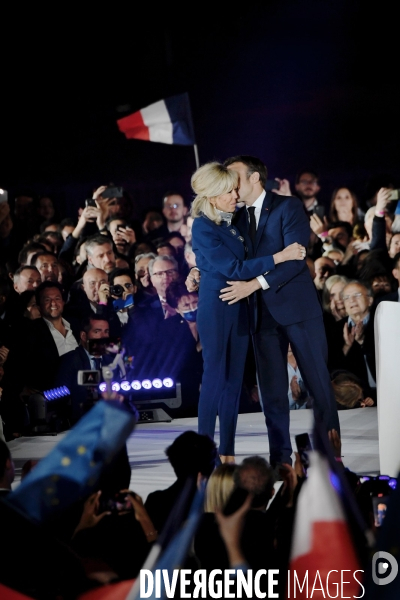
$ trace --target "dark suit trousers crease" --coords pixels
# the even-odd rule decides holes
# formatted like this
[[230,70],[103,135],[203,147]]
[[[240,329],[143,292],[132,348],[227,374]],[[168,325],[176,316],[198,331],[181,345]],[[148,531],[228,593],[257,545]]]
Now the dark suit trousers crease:
[[264,301],[260,302],[259,325],[257,332],[253,336],[253,341],[257,367],[257,376],[260,396],[266,421],[269,439],[271,462],[291,462],[290,456],[292,452],[289,429],[290,417],[288,394],[287,356],[288,344],[290,343],[305,384],[313,399],[314,410],[326,425],[327,429],[336,429],[340,434],[340,429],[335,399],[326,362],[327,356],[327,346],[322,317],[316,318],[286,326],[279,325],[272,316]]

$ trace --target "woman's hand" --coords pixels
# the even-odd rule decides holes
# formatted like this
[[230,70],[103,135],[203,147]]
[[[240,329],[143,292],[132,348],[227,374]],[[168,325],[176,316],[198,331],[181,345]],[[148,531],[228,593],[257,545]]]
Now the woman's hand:
[[101,491],[97,491],[90,496],[89,497],[84,504],[83,510],[80,521],[76,528],[74,532],[73,536],[74,538],[78,531],[96,526],[106,515],[110,515],[112,513],[107,511],[98,514]]
[[274,258],[275,265],[284,262],[291,260],[301,260],[305,259],[306,255],[306,251],[305,247],[297,243],[293,243],[280,252],[273,255],[273,260]]
[[201,276],[200,270],[194,267],[190,270],[185,282],[186,287],[189,293],[197,292],[199,289],[200,282]]
[[227,281],[230,287],[225,288],[221,289],[221,294],[219,297],[222,301],[226,302],[227,301],[229,305],[233,304],[249,296],[257,290],[262,287],[258,280],[255,278],[247,282],[245,281]]
[[323,220],[316,214],[312,214],[310,218],[310,226],[313,232],[318,236],[328,231],[328,222],[326,217],[323,218]]
[[[386,207],[388,202],[390,201],[390,197],[393,191],[392,189],[386,188],[382,188],[378,191],[377,196],[376,209],[376,213],[385,212]],[[382,215],[378,215],[376,216],[380,216]]]
[[360,406],[363,407],[374,406],[374,401],[372,398],[368,397],[361,401]]

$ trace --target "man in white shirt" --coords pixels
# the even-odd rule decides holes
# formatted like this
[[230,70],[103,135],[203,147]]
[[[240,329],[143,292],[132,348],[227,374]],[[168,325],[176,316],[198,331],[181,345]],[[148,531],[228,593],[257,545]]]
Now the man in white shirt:
[[57,348],[59,357],[77,348],[77,341],[73,335],[70,325],[62,316],[64,305],[61,286],[56,285],[52,282],[45,282],[52,285],[41,285],[38,289],[40,301],[39,307],[42,317],[49,329]]

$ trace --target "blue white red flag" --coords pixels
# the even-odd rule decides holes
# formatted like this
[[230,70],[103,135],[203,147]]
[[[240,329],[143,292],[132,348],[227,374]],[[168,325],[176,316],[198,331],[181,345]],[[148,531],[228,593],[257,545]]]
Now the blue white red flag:
[[195,139],[190,106],[188,93],[182,94],[158,101],[138,111],[116,121],[120,131],[129,139],[139,139],[147,141],[169,144],[186,145],[195,145]]

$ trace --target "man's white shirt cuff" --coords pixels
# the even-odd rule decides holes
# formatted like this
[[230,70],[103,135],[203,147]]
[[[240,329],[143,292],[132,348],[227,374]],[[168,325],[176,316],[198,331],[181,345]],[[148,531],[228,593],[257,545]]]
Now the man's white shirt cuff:
[[[265,278],[263,275],[261,275],[256,277],[260,284],[263,290],[266,290],[270,287]],[[265,274],[266,275],[268,272]]]

